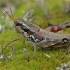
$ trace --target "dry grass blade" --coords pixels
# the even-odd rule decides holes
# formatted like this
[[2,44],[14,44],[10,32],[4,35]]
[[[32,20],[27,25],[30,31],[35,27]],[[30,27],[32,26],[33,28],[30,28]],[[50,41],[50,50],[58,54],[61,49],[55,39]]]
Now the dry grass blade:
[[22,38],[22,36],[19,37],[14,39],[7,44],[6,45],[2,50],[2,51],[9,45],[13,42],[18,40]]
[[50,58],[52,57],[47,54],[45,54],[46,57]]

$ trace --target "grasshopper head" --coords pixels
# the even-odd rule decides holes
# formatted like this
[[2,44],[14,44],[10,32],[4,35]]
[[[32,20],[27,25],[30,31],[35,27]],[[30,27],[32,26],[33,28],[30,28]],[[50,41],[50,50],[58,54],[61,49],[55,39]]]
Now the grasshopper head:
[[22,30],[26,31],[25,32],[29,31],[29,26],[27,26],[25,21],[23,19],[19,18],[20,19],[16,19],[14,22],[15,26],[20,26]]
[[24,20],[19,18],[15,20],[14,21],[15,26],[21,26],[24,22]]

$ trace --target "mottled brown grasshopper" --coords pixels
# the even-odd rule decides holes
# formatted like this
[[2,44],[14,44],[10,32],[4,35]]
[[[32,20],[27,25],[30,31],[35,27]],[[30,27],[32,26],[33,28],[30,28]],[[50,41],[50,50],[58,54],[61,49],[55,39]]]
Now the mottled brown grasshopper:
[[[13,17],[11,16],[4,10],[11,18],[13,20],[16,31],[22,35],[22,36],[26,38],[28,42],[32,44],[34,47],[34,57],[36,57],[36,46],[40,46],[41,48],[45,48],[49,47],[60,44],[66,45],[64,44],[69,45],[70,45],[70,34],[59,34],[53,33],[41,28],[41,27],[38,26],[34,24],[30,23],[26,21],[23,20],[25,19],[17,18],[19,19],[14,19],[14,15]],[[26,32],[27,36],[25,34]],[[6,44],[5,48],[7,46]],[[12,11],[11,10],[11,12],[12,12]],[[10,44],[10,43],[9,42],[9,44]]]

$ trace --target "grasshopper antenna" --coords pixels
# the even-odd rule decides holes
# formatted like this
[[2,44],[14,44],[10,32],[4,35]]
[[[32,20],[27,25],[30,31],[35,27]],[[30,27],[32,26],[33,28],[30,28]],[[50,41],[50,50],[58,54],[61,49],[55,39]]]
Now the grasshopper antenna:
[[8,12],[3,9],[9,16],[11,18],[14,22],[14,18],[10,15],[8,13]]
[[12,14],[12,9],[10,8],[13,20],[14,18],[15,20],[13,13]]

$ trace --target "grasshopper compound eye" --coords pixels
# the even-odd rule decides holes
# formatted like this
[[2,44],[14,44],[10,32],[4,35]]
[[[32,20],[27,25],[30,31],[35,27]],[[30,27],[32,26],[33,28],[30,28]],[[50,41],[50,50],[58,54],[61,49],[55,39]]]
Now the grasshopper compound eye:
[[15,22],[16,26],[20,26],[20,23],[17,21]]
[[22,24],[18,21],[14,21],[15,25],[17,26],[21,26]]

